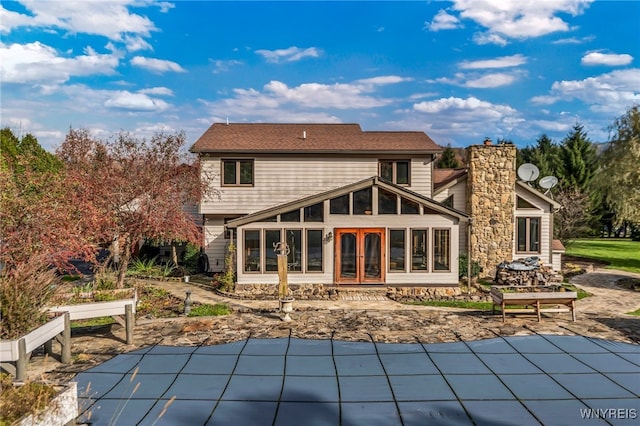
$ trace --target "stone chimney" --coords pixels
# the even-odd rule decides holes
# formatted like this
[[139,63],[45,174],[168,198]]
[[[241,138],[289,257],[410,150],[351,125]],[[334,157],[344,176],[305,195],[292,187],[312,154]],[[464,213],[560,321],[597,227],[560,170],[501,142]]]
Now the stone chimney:
[[482,269],[481,276],[494,277],[497,265],[503,261],[512,260],[514,233],[514,221],[516,166],[516,145],[508,144],[493,145],[485,140],[483,145],[476,145],[468,147],[467,211],[471,217],[470,246],[471,261],[477,261]]

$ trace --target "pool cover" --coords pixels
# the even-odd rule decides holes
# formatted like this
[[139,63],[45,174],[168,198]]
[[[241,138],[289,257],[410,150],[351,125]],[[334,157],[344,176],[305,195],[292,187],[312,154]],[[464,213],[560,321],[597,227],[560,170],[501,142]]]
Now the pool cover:
[[578,336],[532,335],[433,344],[411,343],[350,342],[334,340],[307,340],[294,338],[266,339],[252,338],[222,345],[191,347],[155,346],[120,355],[98,366],[77,375],[81,413],[80,420],[95,425],[469,425],[516,425],[638,424],[640,413],[640,346]]

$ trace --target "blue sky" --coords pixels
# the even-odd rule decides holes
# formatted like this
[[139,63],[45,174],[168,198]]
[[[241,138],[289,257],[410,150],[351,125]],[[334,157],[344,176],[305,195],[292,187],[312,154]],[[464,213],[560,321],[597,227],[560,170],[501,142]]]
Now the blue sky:
[[87,128],[95,137],[106,138],[123,129],[145,138],[158,131],[184,131],[191,144],[214,122],[304,122],[359,123],[364,130],[422,130],[442,145],[464,146],[481,142],[485,137],[510,139],[519,146],[532,145],[543,132],[558,142],[579,122],[593,142],[606,142],[612,120],[640,101],[640,1],[543,0],[474,0],[383,2],[249,2],[109,0],[79,2],[26,0],[15,2],[2,1],[0,9],[1,124],[21,134],[32,132],[48,150],[60,144],[69,128]]

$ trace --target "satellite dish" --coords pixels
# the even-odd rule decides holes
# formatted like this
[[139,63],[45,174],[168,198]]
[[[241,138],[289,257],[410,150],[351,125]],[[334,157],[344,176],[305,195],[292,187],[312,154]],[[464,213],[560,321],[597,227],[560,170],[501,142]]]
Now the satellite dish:
[[517,173],[519,177],[522,181],[528,182],[533,181],[537,179],[539,175],[539,170],[534,164],[526,163],[521,165],[518,169]]
[[558,183],[558,179],[554,176],[546,176],[542,178],[541,178],[539,182],[540,187],[545,188],[543,189],[549,190],[554,187]]
[[554,176],[546,176],[542,178],[541,178],[539,182],[538,183],[542,188],[546,189],[545,194],[544,192],[545,195],[549,194],[552,188],[558,183],[558,179]]

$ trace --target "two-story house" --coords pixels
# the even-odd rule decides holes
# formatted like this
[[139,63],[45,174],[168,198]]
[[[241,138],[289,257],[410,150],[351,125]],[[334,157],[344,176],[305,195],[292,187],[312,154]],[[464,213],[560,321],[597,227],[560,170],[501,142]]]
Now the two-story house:
[[[365,284],[450,286],[458,284],[458,255],[467,251],[467,241],[476,241],[475,226],[467,227],[468,219],[479,213],[467,205],[473,203],[472,197],[451,197],[465,178],[458,172],[453,180],[434,170],[434,162],[441,148],[423,132],[397,131],[362,131],[358,124],[233,124],[215,123],[197,141],[190,150],[199,155],[204,173],[213,177],[211,183],[219,192],[219,197],[202,200],[199,209],[204,218],[205,246],[212,272],[222,271],[226,246],[231,240],[236,244],[237,284],[278,284],[277,259],[274,244],[281,241],[289,246],[288,262],[290,283],[334,285]],[[485,259],[485,268],[513,256],[516,182],[514,176],[508,194],[509,202],[499,206],[510,211],[502,215],[501,232],[508,235],[509,256],[502,258],[507,249]],[[526,189],[522,199],[535,203],[542,199],[544,206],[536,214],[544,221],[554,204]],[[515,175],[515,146],[500,166],[508,172],[493,173],[508,181]],[[527,248],[537,248],[543,255],[545,240],[529,236]],[[479,257],[494,250],[492,243],[477,252]],[[504,152],[507,147],[495,145],[489,148],[497,152]],[[546,232],[541,222],[539,233]],[[463,174],[474,175],[471,168]],[[486,167],[492,167],[493,161],[488,161]]]

